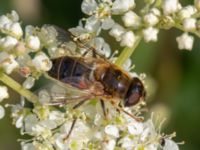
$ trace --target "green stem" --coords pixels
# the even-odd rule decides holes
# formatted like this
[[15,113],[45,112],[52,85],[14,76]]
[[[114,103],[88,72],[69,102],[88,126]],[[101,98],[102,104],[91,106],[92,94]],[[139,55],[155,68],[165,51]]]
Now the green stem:
[[116,65],[121,66],[125,63],[128,58],[131,57],[131,56],[136,48],[139,44],[142,38],[141,36],[138,36],[135,43],[133,47],[129,48],[130,47],[125,47],[120,54],[115,63]]
[[25,97],[28,100],[33,103],[36,103],[38,101],[38,97],[34,94],[28,90],[27,90],[24,88],[17,82],[11,78],[7,75],[3,73],[0,73],[0,81],[1,81],[8,86],[17,92],[21,95]]

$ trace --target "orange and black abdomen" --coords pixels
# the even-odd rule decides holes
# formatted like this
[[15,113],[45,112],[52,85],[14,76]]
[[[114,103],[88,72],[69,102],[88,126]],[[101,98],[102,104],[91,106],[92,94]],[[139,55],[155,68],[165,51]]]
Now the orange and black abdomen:
[[88,81],[91,70],[86,64],[85,66],[83,61],[81,64],[80,58],[76,57],[72,57],[67,56],[58,58],[52,60],[53,65],[50,71],[48,71],[48,75],[53,78],[67,84],[69,84],[73,86],[81,89],[88,88],[87,85],[86,81],[87,79]]

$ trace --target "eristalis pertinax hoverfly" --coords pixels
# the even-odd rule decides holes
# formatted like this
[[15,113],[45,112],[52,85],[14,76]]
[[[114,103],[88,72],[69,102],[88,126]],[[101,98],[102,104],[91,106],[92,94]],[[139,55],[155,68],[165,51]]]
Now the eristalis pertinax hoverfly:
[[[73,55],[67,55],[52,59],[53,64],[51,70],[47,73],[49,77],[64,84],[69,85],[83,91],[86,95],[74,98],[82,102],[93,98],[97,98],[101,100],[101,102],[105,101],[109,101],[120,111],[122,111],[131,116],[131,114],[123,110],[119,103],[126,107],[130,107],[138,103],[142,99],[144,99],[146,92],[143,84],[138,77],[133,77],[127,72],[104,57],[97,53],[95,48],[88,45],[76,36],[71,33],[60,28],[56,26],[50,25],[46,25],[42,28],[50,28],[56,31],[57,33],[58,40],[63,39],[67,42],[71,41],[76,44],[77,48],[85,48],[86,52],[90,51],[94,54],[90,57],[84,57],[84,54],[80,55],[81,54]],[[136,119],[138,118],[132,116]]]

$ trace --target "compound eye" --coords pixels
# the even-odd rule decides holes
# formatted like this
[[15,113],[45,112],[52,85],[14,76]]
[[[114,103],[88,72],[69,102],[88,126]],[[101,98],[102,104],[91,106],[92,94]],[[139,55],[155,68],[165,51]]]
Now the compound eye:
[[125,104],[125,107],[129,107],[134,105],[138,103],[141,97],[140,93],[136,90],[133,90],[130,95],[126,98],[125,102],[124,106]]
[[124,105],[125,107],[129,107],[134,105],[138,103],[142,97],[145,97],[145,93],[146,93],[144,89],[144,87],[142,83],[138,78],[134,78],[125,98]]

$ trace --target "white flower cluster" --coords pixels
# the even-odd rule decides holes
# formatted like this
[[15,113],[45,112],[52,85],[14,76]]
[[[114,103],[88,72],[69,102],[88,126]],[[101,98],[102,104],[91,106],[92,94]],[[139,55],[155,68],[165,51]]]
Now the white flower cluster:
[[[13,70],[17,70],[21,71],[26,74],[23,75],[29,77],[32,74],[34,74],[34,70],[36,70],[39,72],[48,71],[51,67],[51,62],[48,57],[45,53],[41,51],[43,47],[42,48],[40,40],[36,33],[36,29],[34,27],[28,26],[26,28],[25,34],[23,31],[19,22],[18,23],[19,19],[18,14],[14,11],[12,11],[11,14],[4,15],[0,16],[0,30],[3,35],[5,36],[0,38],[0,66],[7,74],[11,74]],[[32,59],[29,54],[34,52],[34,58]]]
[[[134,0],[83,0],[81,7],[82,11],[90,17],[81,19],[77,27],[69,29],[72,35],[73,41],[71,41],[65,37],[59,37],[58,32],[63,32],[58,27],[46,25],[40,28],[30,26],[26,26],[24,32],[19,21],[19,16],[14,10],[9,14],[0,16],[0,79],[2,74],[10,74],[15,71],[21,74],[26,79],[22,84],[21,89],[31,89],[39,77],[52,68],[51,58],[55,58],[60,56],[77,54],[82,55],[90,48],[95,48],[99,54],[111,59],[112,62],[117,59],[113,57],[116,53],[116,51],[111,55],[111,48],[101,34],[101,31],[105,31],[117,41],[121,47],[128,47],[128,50],[135,47],[139,39],[143,38],[145,42],[156,42],[158,38],[159,29],[168,29],[175,27],[185,32],[182,35],[176,38],[179,49],[183,49],[192,50],[194,39],[189,33],[193,33],[200,37],[200,25],[198,20],[200,12],[200,0],[194,0],[194,5],[185,6],[181,6],[178,0],[164,0],[160,1],[150,0],[145,1],[144,7],[138,12],[136,4]],[[108,117],[104,116],[103,112],[98,100],[92,100],[85,103],[75,110],[72,104],[60,107],[49,106],[52,96],[52,92],[44,89],[38,92],[39,100],[31,107],[22,99],[21,104],[11,105],[13,121],[16,127],[21,129],[21,135],[27,134],[33,137],[31,140],[23,140],[21,144],[23,150],[68,150],[80,150],[84,149],[89,150],[119,150],[155,150],[159,149],[170,150],[179,150],[177,144],[171,140],[172,136],[163,135],[155,126],[152,118],[142,122],[137,121],[125,114],[118,111],[110,104],[106,102],[106,107],[108,111]],[[8,97],[7,87],[0,85],[0,101]],[[140,103],[134,107],[126,110],[136,115],[140,113]],[[128,58],[123,67],[126,71],[131,71],[131,62]],[[4,109],[0,105],[0,118],[4,117]],[[60,89],[54,88],[53,92],[58,91]],[[59,41],[58,38],[65,41],[63,42]],[[86,57],[91,53],[87,53]],[[73,130],[70,129],[73,125]],[[70,136],[67,135],[71,132]]]
[[[80,21],[79,26],[70,30],[80,37],[84,38],[100,36],[101,30],[108,30],[109,34],[113,37],[119,42],[121,46],[130,47],[130,48],[134,46],[138,38],[138,37],[142,37],[147,42],[156,42],[158,39],[157,34],[158,36],[159,29],[168,29],[174,27],[179,29],[185,32],[185,33],[177,38],[178,48],[181,49],[191,50],[193,46],[194,38],[187,33],[190,32],[200,36],[199,29],[199,24],[197,20],[199,17],[199,1],[197,0],[194,1],[194,5],[189,5],[184,7],[180,4],[178,0],[163,0],[157,4],[157,1],[152,0],[150,1],[146,1],[146,5],[139,12],[135,9],[136,5],[135,0],[113,0],[115,1],[107,0],[99,0],[101,1],[93,0],[84,0],[81,7],[83,12],[89,16],[88,18],[84,18]],[[137,15],[141,13],[143,15]]]
[[[115,150],[113,149],[130,150],[134,149],[136,150],[140,149],[147,150],[155,150],[160,148],[164,150],[177,150],[179,149],[176,143],[171,140],[171,136],[166,136],[160,133],[159,129],[157,129],[153,123],[153,118],[150,119],[144,122],[138,122],[133,119],[125,114],[121,113],[114,109],[112,105],[106,102],[106,107],[109,111],[107,118],[106,119],[104,115],[100,104],[98,100],[94,100],[84,104],[76,109],[72,109],[73,105],[69,105],[58,108],[46,105],[45,103],[39,104],[34,105],[34,109],[26,107],[22,104],[23,105],[12,105],[12,115],[14,122],[15,126],[21,130],[21,134],[27,134],[33,137],[31,140],[23,140],[21,144],[23,150],[45,150],[43,149],[52,150],[80,150],[84,149],[91,150]],[[43,94],[40,93],[42,99],[49,97],[51,97],[51,93],[50,93],[44,89]],[[53,91],[56,87],[56,89],[62,91],[63,89],[55,85],[50,87]],[[76,119],[73,129],[69,137],[68,138],[68,134],[75,119]],[[137,110],[139,106],[134,107],[135,111],[133,113]],[[131,112],[131,108],[126,110]]]
[[[14,71],[19,72],[22,76],[26,78],[26,79],[23,84],[23,88],[29,89],[33,86],[35,81],[42,73],[43,72],[47,71],[51,68],[52,64],[49,57],[41,50],[45,47],[41,45],[41,39],[37,35],[36,28],[29,26],[26,27],[26,31],[24,33],[21,26],[19,22],[19,18],[18,14],[14,11],[13,11],[9,14],[8,14],[0,16],[0,32],[1,36],[0,37],[0,77],[2,72],[3,73],[10,74]],[[0,85],[0,101],[9,97],[7,87],[5,86]],[[4,117],[5,112],[3,107],[1,105],[0,107],[0,118]]]

